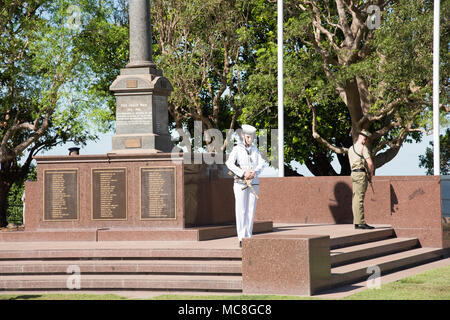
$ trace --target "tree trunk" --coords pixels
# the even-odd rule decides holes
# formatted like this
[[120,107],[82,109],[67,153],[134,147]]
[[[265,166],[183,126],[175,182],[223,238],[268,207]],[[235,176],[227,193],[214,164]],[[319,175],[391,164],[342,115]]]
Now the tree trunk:
[[347,154],[337,154],[337,158],[341,166],[341,171],[339,175],[342,176],[347,176],[351,174],[351,169],[349,161],[348,156]]
[[359,129],[358,124],[359,120],[363,117],[363,113],[361,105],[361,98],[359,89],[358,84],[354,81],[349,81],[345,87],[344,93],[340,95],[345,97],[344,101],[346,105],[350,115],[352,127],[352,132],[353,141],[356,141],[358,134]]
[[337,174],[336,172],[327,158],[325,154],[313,154],[313,159],[309,159],[305,161],[305,163],[307,167],[311,172],[314,176],[336,176]]
[[[348,154],[336,154],[336,155],[341,167],[340,176],[347,176],[351,174],[351,169],[348,157]],[[340,142],[345,148],[350,148],[353,144],[353,138],[349,135],[347,138]]]
[[303,175],[294,170],[289,166],[288,165],[284,165],[284,175],[285,177],[292,176],[303,176]]
[[3,175],[4,174],[0,173],[0,228],[2,227],[6,227],[7,225],[7,219],[8,199],[8,195],[12,184],[7,181],[2,179]]

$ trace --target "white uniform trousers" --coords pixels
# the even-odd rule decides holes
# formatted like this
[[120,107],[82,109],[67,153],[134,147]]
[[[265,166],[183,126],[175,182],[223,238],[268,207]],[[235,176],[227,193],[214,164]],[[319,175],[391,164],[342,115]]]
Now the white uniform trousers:
[[[246,185],[235,183],[233,187],[235,198],[235,209],[236,221],[237,235],[240,242],[243,238],[248,238],[252,236],[255,208],[256,210],[257,199],[252,191],[249,187],[243,190],[241,189]],[[253,187],[256,193],[258,193],[258,185],[254,185]]]

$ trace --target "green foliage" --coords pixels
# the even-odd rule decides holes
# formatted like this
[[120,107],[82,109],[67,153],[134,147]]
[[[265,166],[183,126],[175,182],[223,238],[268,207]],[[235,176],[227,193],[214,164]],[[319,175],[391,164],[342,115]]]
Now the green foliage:
[[[285,157],[287,161],[295,160],[307,164],[310,171],[328,165],[319,163],[330,162],[337,148],[340,152],[352,144],[352,137],[361,128],[370,129],[374,134],[372,145],[376,166],[379,167],[393,159],[404,142],[419,142],[423,132],[431,129],[433,2],[425,0],[411,2],[406,0],[387,2],[381,13],[381,28],[369,31],[365,23],[367,1],[351,7],[344,5],[345,15],[340,15],[337,5],[343,1],[307,2],[292,0],[285,2],[284,42],[285,96]],[[276,59],[276,47],[275,30],[272,25],[272,29],[266,30],[267,41],[256,52],[257,63],[248,77],[247,95],[243,99],[245,107],[241,119],[257,125],[274,128],[277,122]],[[449,40],[448,16],[449,6],[442,5],[441,13],[441,104],[448,105],[448,77],[449,69],[447,44]],[[331,147],[312,137],[312,107],[317,111],[317,132]],[[345,154],[337,154],[341,166],[345,166],[348,161]],[[450,118],[443,112],[442,119],[446,124]],[[341,174],[348,174],[348,167],[342,167]],[[329,168],[325,174],[335,174]]]
[[[440,135],[440,143],[439,147],[440,151],[440,175],[450,175],[450,128],[448,128],[444,135]],[[426,169],[426,175],[434,175],[434,158],[433,143],[431,140],[430,145],[432,147],[427,147],[424,155],[419,155],[419,167],[422,167]]]
[[[111,95],[103,90],[113,73],[118,71],[114,66],[107,68],[117,52],[108,52],[108,43],[116,43],[118,48],[122,45],[121,40],[127,36],[124,28],[115,30],[104,23],[106,15],[112,19],[107,10],[114,4],[121,2],[111,0],[103,8],[100,2],[92,0],[69,1],[27,0],[12,1],[8,0],[0,8],[0,90],[0,227],[6,223],[6,210],[9,190],[15,182],[19,183],[27,176],[33,156],[39,152],[70,141],[81,146],[92,140],[96,140],[99,127],[109,129],[107,120],[112,119],[111,112],[107,105]],[[101,43],[104,49],[99,51],[96,41]],[[124,60],[125,53],[116,58]],[[105,37],[100,33],[105,30]],[[99,39],[106,40],[102,44]]]
[[27,179],[16,180],[11,187],[9,191],[8,198],[8,202],[7,219],[9,223],[18,223],[23,222],[23,208],[24,202],[23,204],[22,198],[24,194],[25,187],[24,183],[26,180],[37,181],[37,171],[35,166],[32,166],[26,178]]
[[[312,135],[312,114],[309,103],[313,103],[318,113],[317,121],[323,135],[339,146],[343,147],[349,144],[350,117],[344,103],[339,98],[333,86],[327,81],[323,71],[321,57],[307,47],[301,38],[302,32],[307,21],[302,14],[300,17],[288,16],[284,26],[284,41],[285,45],[284,56],[284,82],[285,164],[294,161],[307,165],[311,172],[316,175],[336,175],[330,164],[333,159],[333,152],[324,145],[316,141]],[[250,123],[259,128],[277,128],[278,115],[277,110],[277,52],[276,25],[271,25],[268,20],[265,24],[271,28],[266,28],[265,43],[261,44],[256,54],[256,64],[250,72],[246,95],[243,99],[244,106],[241,121]],[[277,9],[273,6],[264,9],[273,13]],[[265,14],[266,20],[274,17]]]
[[[1,76],[0,106],[1,110],[0,114],[2,147],[10,149],[16,157],[21,158],[26,148],[32,148],[32,153],[37,150],[48,149],[58,144],[70,141],[80,144],[96,138],[93,128],[88,125],[90,108],[95,108],[95,104],[83,101],[82,88],[85,82],[82,76],[85,72],[84,57],[77,47],[76,39],[78,31],[72,27],[69,6],[76,4],[71,1],[42,1],[12,1],[9,7],[4,8],[0,23],[4,28],[0,38],[1,47],[0,56],[0,68],[4,71]],[[3,150],[0,159],[4,161],[11,161]],[[83,28],[81,19],[79,29]]]
[[266,9],[273,8],[273,4],[260,0],[235,0],[231,1],[209,0],[188,1],[176,0],[162,1],[153,1],[152,16],[154,35],[157,43],[154,47],[154,60],[171,82],[175,90],[169,98],[169,111],[173,127],[189,129],[192,137],[194,121],[201,121],[204,129],[215,128],[225,132],[227,128],[237,129],[238,119],[245,105],[243,100],[247,92],[248,77],[252,74],[255,63],[256,52],[263,47],[267,37],[266,29],[274,30],[276,12]]
[[121,68],[124,68],[129,58],[128,6],[126,1],[102,1],[100,7],[98,1],[82,1],[82,11],[85,18],[85,25],[74,40],[75,44],[80,52],[83,56],[83,81],[80,81],[79,90],[82,94],[84,99],[83,103],[89,106],[89,119],[98,130],[102,132],[109,132],[113,127],[115,116],[115,98],[108,88],[118,75]]

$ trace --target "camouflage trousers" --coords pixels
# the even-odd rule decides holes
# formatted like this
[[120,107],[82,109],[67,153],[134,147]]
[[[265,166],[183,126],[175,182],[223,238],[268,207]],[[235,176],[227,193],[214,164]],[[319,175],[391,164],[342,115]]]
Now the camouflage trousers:
[[353,218],[354,224],[365,224],[364,211],[364,199],[368,184],[368,180],[365,172],[351,172],[352,186],[352,204]]

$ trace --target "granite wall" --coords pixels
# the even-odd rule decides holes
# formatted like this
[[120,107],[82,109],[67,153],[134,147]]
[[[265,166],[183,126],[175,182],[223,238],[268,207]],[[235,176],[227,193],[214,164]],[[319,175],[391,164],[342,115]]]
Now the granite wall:
[[[448,177],[432,176],[376,176],[373,180],[373,191],[369,185],[365,200],[365,215],[367,224],[391,224],[398,237],[418,237],[423,247],[450,247],[449,214],[450,193],[449,189],[450,181]],[[279,222],[288,223],[322,223],[351,224],[353,220],[351,208],[352,188],[350,176],[341,177],[296,177],[274,178],[260,178],[260,199],[256,208],[255,220],[271,220],[275,223]]]

